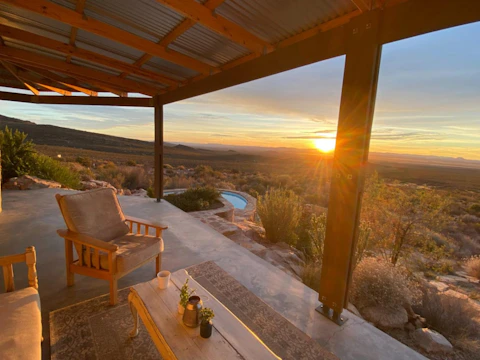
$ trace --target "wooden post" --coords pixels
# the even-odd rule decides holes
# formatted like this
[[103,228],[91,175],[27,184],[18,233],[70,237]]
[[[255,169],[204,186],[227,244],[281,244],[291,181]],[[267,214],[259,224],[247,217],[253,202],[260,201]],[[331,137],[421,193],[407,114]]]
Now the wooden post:
[[25,258],[28,269],[28,282],[30,287],[35,287],[33,288],[38,289],[38,283],[36,267],[36,253],[34,245],[26,248]]
[[154,188],[157,201],[158,203],[163,197],[163,162],[164,164],[163,155],[163,148],[164,144],[163,135],[163,105],[160,100],[160,96],[156,95],[154,98],[155,120],[155,159],[154,163],[155,169],[155,183]]
[[353,20],[346,28],[348,40],[338,126],[329,203],[319,296],[322,306],[317,310],[339,324],[343,323],[342,312],[348,301],[348,292],[353,268],[364,179],[365,168],[367,163],[381,53],[381,46],[379,42],[379,30],[381,26],[381,11],[374,11]]

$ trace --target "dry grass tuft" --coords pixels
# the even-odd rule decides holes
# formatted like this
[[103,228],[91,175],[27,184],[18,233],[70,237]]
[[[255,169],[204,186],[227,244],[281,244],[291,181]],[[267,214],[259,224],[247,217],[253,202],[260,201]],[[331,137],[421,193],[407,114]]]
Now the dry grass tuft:
[[480,356],[480,325],[479,312],[468,300],[438,293],[436,289],[426,288],[423,291],[423,299],[421,305],[414,307],[414,310],[422,316],[426,318],[429,326],[443,335],[456,347],[466,353],[469,359],[478,359]]
[[465,265],[466,272],[471,276],[475,277],[479,279],[480,279],[480,256],[472,256],[472,257],[466,260]]

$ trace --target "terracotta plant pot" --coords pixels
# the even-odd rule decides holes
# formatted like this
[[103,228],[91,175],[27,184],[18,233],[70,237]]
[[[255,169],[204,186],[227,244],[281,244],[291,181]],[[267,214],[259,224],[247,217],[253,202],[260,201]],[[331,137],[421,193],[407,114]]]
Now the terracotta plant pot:
[[213,325],[212,321],[206,322],[202,321],[200,325],[200,334],[202,338],[207,338],[211,337],[212,333]]

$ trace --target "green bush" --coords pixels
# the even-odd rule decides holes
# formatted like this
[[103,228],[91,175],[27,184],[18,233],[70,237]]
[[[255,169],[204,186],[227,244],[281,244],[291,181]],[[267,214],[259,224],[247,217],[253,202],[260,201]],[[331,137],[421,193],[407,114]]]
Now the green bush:
[[88,157],[78,156],[75,161],[85,167],[90,168],[91,168],[93,163],[92,159]]
[[35,154],[33,157],[33,162],[31,167],[30,174],[37,177],[48,180],[52,180],[60,183],[66,187],[74,189],[78,189],[80,186],[80,177],[79,173],[72,171],[69,167],[64,165],[57,161],[45,155]]
[[210,208],[215,202],[219,201],[220,194],[215,188],[211,187],[200,187],[196,188],[192,188],[188,189],[184,192],[179,194],[170,194],[164,197],[168,202],[186,212],[206,210]]
[[24,133],[17,130],[13,131],[7,127],[2,131],[0,131],[0,145],[1,155],[2,177],[2,181],[4,182],[11,178],[23,175],[29,173],[31,167],[34,160],[33,157],[35,153],[34,146],[31,140],[27,140],[27,134]]
[[257,212],[265,229],[265,235],[267,240],[274,243],[283,242],[293,245],[297,243],[297,237],[295,230],[299,222],[301,215],[301,205],[299,197],[289,190],[278,188],[270,188],[265,195],[258,197],[257,204]]

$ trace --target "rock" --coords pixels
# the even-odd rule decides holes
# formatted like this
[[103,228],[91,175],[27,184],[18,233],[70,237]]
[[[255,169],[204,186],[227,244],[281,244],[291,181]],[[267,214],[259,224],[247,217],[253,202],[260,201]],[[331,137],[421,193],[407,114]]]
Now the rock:
[[361,318],[363,318],[359,311],[352,303],[348,302],[347,306],[347,310],[348,310],[357,316]]
[[117,189],[117,195],[124,195],[124,190],[122,189]]
[[440,292],[443,292],[449,289],[449,285],[442,282],[436,281],[429,281],[429,284],[434,287]]
[[81,190],[90,190],[102,188],[110,188],[116,191],[117,193],[117,190],[114,186],[109,183],[105,181],[95,180],[90,180],[88,181],[81,181]]
[[129,189],[125,189],[124,191],[124,195],[129,196],[127,195],[131,195],[131,191]]
[[381,329],[403,329],[405,325],[408,321],[408,317],[407,312],[403,307],[393,308],[388,308],[380,306],[375,306],[371,307],[362,308],[360,312],[365,319]]
[[10,190],[31,190],[47,188],[61,188],[62,186],[60,183],[53,181],[41,179],[37,177],[28,175],[22,175],[24,176],[11,178],[3,185],[3,189]]
[[416,330],[416,328],[412,323],[408,322],[409,323],[406,323],[404,327],[405,331],[410,332],[412,332]]
[[429,353],[450,353],[453,349],[452,345],[444,336],[437,332],[427,328],[423,328],[415,330],[413,336],[418,345],[423,349]]
[[140,197],[149,198],[147,191],[148,190],[142,189],[138,189],[136,190],[132,190],[131,192],[131,196],[135,196]]
[[253,241],[260,242],[260,243],[265,242],[265,232],[264,228],[250,221],[245,221],[237,224],[242,230],[245,236],[253,240]]

